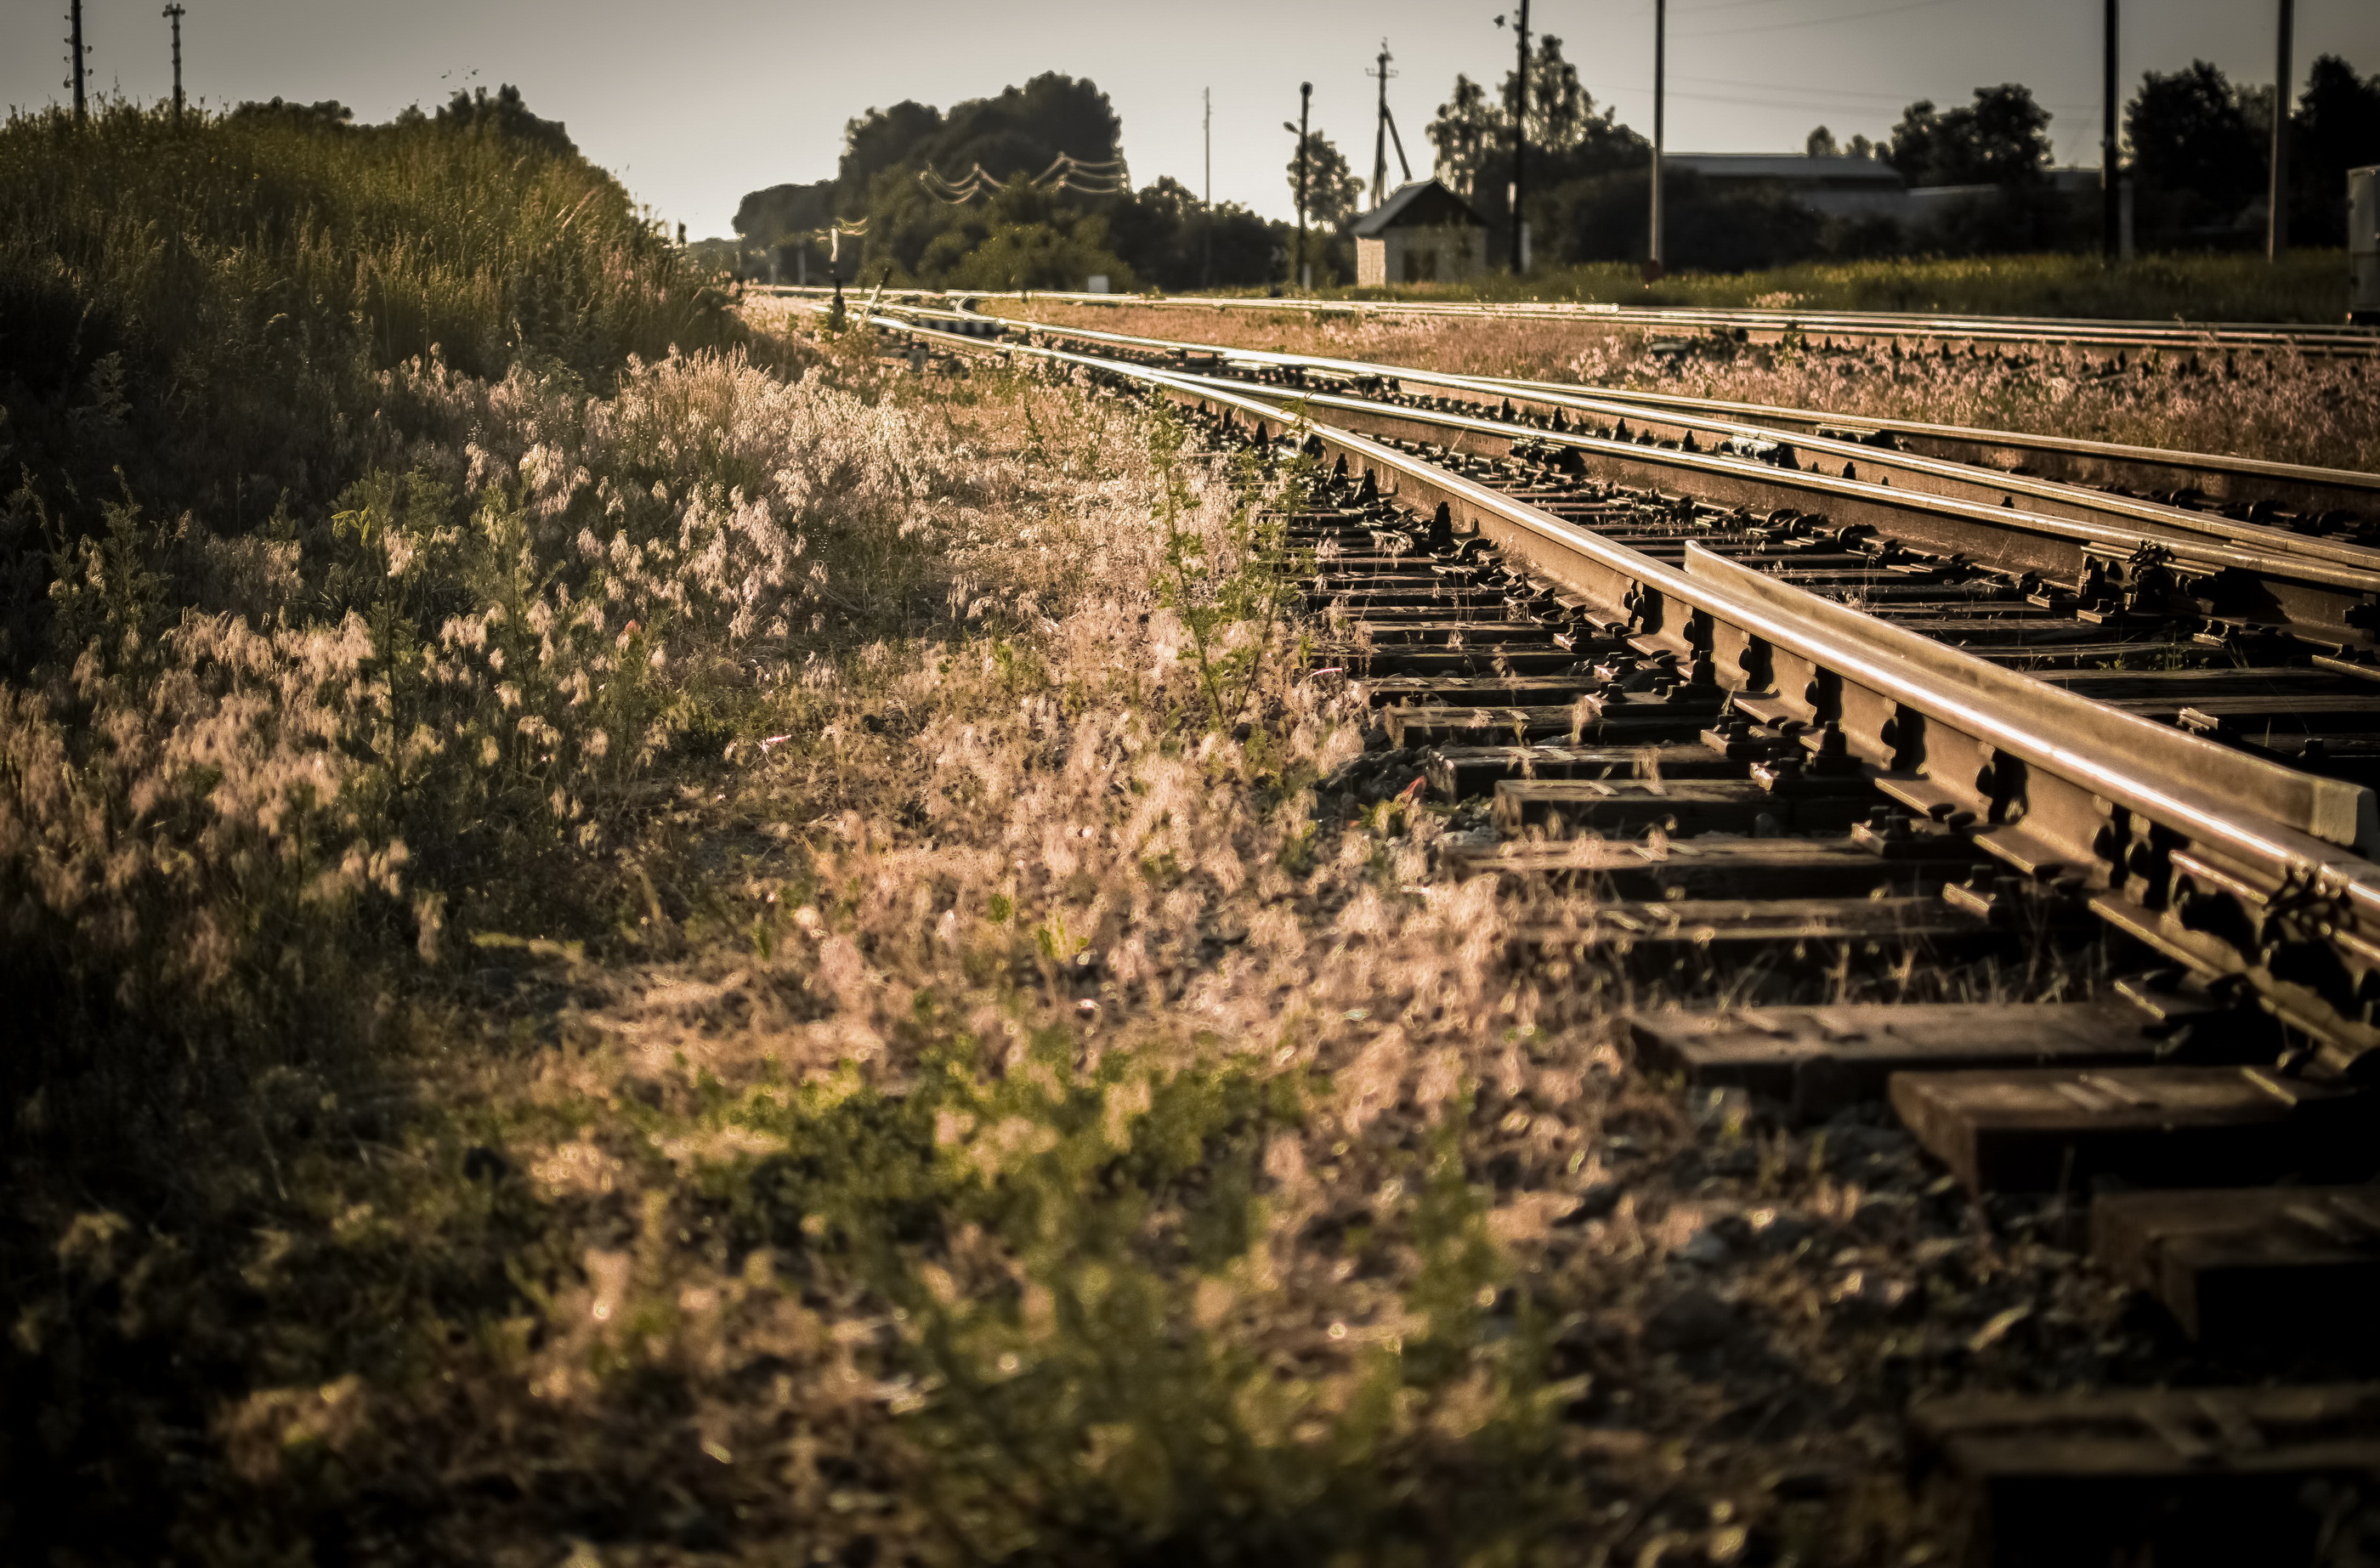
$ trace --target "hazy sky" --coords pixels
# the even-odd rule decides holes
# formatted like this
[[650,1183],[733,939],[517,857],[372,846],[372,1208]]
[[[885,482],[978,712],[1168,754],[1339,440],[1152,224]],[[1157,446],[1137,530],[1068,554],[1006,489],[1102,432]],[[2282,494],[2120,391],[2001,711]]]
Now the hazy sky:
[[[364,120],[441,101],[455,86],[511,82],[664,217],[699,235],[722,233],[746,189],[832,174],[846,118],[907,97],[945,106],[1052,69],[1094,79],[1119,110],[1135,181],[1166,174],[1200,187],[1200,89],[1213,89],[1213,195],[1283,217],[1292,205],[1283,175],[1301,79],[1315,82],[1314,118],[1369,176],[1375,85],[1365,76],[1384,31],[1396,56],[1390,103],[1418,170],[1428,163],[1424,128],[1459,70],[1494,84],[1510,66],[1512,35],[1492,24],[1506,0],[1186,4],[892,0],[832,6],[749,0],[185,0],[186,88],[212,104],[269,96],[344,101]],[[1912,98],[1961,103],[1975,86],[2021,80],[2050,109],[2059,162],[2097,163],[2100,6],[2095,0],[1670,0],[1668,144],[1672,151],[1797,151],[1813,125],[1879,137]],[[2243,82],[2272,79],[2274,0],[2124,0],[2123,80],[2208,57]],[[1590,93],[1649,134],[1653,0],[1536,0],[1532,26],[1561,37]],[[86,33],[96,88],[150,100],[171,90],[163,0],[87,0]],[[27,107],[58,101],[65,77],[63,0],[8,0],[0,8],[0,102]],[[2380,2],[2298,0],[2294,76],[2324,51],[2380,71]]]

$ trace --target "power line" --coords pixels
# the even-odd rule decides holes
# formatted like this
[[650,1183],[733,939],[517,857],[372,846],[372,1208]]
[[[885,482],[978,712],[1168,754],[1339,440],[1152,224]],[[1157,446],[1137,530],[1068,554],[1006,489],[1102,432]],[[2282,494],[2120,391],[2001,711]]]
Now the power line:
[[1865,11],[1824,18],[1737,27],[1697,32],[1692,36],[1737,36],[1744,34],[1819,28],[1903,14],[1953,4],[1956,0],[1909,0],[1905,3]]
[[1048,168],[1029,179],[999,180],[976,163],[963,178],[953,181],[927,165],[917,176],[930,193],[947,204],[956,205],[1019,185],[1050,191],[1072,190],[1092,195],[1126,195],[1131,192],[1129,170],[1123,159],[1082,160],[1062,152]]

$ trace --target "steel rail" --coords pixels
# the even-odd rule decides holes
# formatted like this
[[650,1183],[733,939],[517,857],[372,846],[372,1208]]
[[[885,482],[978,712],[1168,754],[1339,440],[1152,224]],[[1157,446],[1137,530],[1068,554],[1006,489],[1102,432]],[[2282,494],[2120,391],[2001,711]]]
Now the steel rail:
[[[1641,307],[1550,301],[1479,303],[1365,301],[1172,296],[1131,298],[1133,303],[1179,308],[1331,310],[1363,314],[1561,321],[1751,334],[2041,346],[2050,346],[2196,353],[2216,350],[2369,356],[2380,352],[2380,333],[2346,325],[2269,326],[2253,323],[2210,322],[2200,325],[2066,318],[1973,316],[1948,313],[1765,310],[1741,308]],[[1056,292],[953,291],[953,298],[1040,299],[1076,304],[1118,304],[1123,297]]]
[[[1578,452],[1587,473],[1617,483],[1682,486],[1713,502],[1767,511],[1781,504],[1824,510],[1830,523],[2050,583],[2097,580],[2110,592],[2156,588],[2163,573],[2172,590],[2193,600],[2207,595],[2206,619],[2285,629],[2338,656],[2369,650],[2375,635],[2363,627],[2380,603],[2380,564],[2354,567],[2293,550],[2246,549],[2223,538],[2168,531],[2132,521],[2097,522],[1871,480],[1775,467],[1754,457],[1657,446],[1574,432],[1526,432],[1524,438]],[[1500,420],[1432,409],[1413,409],[1341,395],[1268,388],[1255,395],[1329,409],[1382,435],[1397,425],[1431,427],[1458,436],[1451,444],[1482,456],[1502,456],[1514,443],[1514,428]],[[1220,378],[1191,378],[1208,388],[1233,385]]]
[[2380,811],[2370,790],[2283,768],[2046,686],[1692,547],[1681,569],[1363,434],[1188,376],[1042,347],[995,345],[875,316],[883,327],[924,334],[963,352],[1027,357],[1115,385],[1150,389],[1186,405],[1280,428],[1317,458],[1338,458],[1407,505],[1446,505],[1456,526],[1508,551],[1607,616],[1606,629],[1643,650],[1674,652],[1747,717],[1796,727],[1814,754],[1839,747],[1885,792],[1934,817],[1978,822],[1975,841],[2028,877],[2076,887],[2099,918],[2215,980],[2237,983],[2310,1043],[2292,1064],[2362,1082],[2380,1061]]
[[[1381,435],[1400,425],[1432,427],[1468,451],[1500,456],[1516,436],[1580,453],[1597,477],[1631,484],[1681,483],[1689,475],[1705,496],[1767,511],[1781,503],[1827,506],[1831,520],[2022,575],[2124,593],[2170,578],[2173,591],[2207,594],[2211,618],[2237,625],[2280,625],[2340,654],[2368,650],[2380,617],[2380,552],[2046,481],[1998,477],[1986,483],[1963,466],[1818,439],[1803,445],[1868,471],[1864,477],[1839,477],[1736,455],[1764,433],[1723,421],[1686,419],[1673,428],[1712,435],[1718,450],[1694,451],[1690,434],[1676,449],[1613,436],[1513,426],[1503,419],[1195,375],[1198,384],[1332,409]],[[1254,352],[1241,362],[1299,369],[1319,365],[1342,373],[1396,377],[1481,395],[1479,380],[1308,356]],[[1223,354],[1226,350],[1056,327],[1041,334]],[[1552,405],[1625,419],[1630,409],[1592,397],[1560,395]]]
[[[2180,352],[2240,351],[2365,356],[2380,354],[2380,332],[2354,325],[2308,323],[2184,322],[1919,312],[1791,310],[1706,307],[1645,307],[1590,302],[1542,301],[1475,302],[1326,299],[1301,298],[1090,294],[1074,291],[904,290],[918,297],[933,293],[953,300],[999,299],[1043,300],[1072,304],[1387,316],[1546,320],[1630,327],[1791,336]],[[766,293],[823,293],[767,285]]]
[[[1784,456],[1802,452],[1900,477],[1903,487],[1962,498],[1998,502],[2022,495],[2042,515],[2133,522],[2180,537],[2204,536],[2261,553],[2299,554],[2352,568],[2380,571],[2380,550],[2096,489],[2069,480],[2018,473],[1961,456],[1898,451],[1860,442],[1853,432],[1820,432],[1847,426],[1862,431],[1898,424],[1848,417],[1803,414],[1815,432],[1780,431],[1748,420],[1761,407],[1710,404],[1707,411],[1684,399],[1661,399],[1597,388],[1414,369],[1383,363],[1135,336],[1070,326],[1026,322],[1020,331],[1172,352],[1213,355],[1226,363],[1276,367],[1294,373],[1314,367],[1331,373],[1449,389],[1475,400],[1512,398],[1614,419],[1643,419],[1648,407],[1677,440],[1694,432],[1723,444],[1745,438],[1794,444]],[[2170,454],[2058,438],[2030,438],[2012,432],[1965,432],[2012,447],[2036,442],[2045,450],[2123,454],[2136,461],[2158,456],[2202,474],[2224,471],[2284,477],[2302,490],[2325,487],[2332,499],[2380,504],[2380,475],[2194,454]],[[1911,427],[1947,433],[1954,427]]]
[[[2212,487],[2205,492],[2215,499],[2270,499],[2314,512],[2339,505],[2380,507],[2380,474],[2221,454],[2206,454],[2058,436],[1694,397],[1626,389],[1589,388],[1515,378],[1473,378],[1510,389],[1509,395],[1590,393],[1606,400],[1749,421],[1769,427],[1787,426],[1815,435],[1838,432],[1857,443],[1862,435],[1889,435],[1903,449],[1997,472],[2010,471],[1995,456],[2005,454],[2029,465],[2054,464],[2059,472],[2035,471],[2034,476],[2080,485],[2123,484],[2131,487],[2180,489],[2176,478]],[[2245,496],[2249,485],[2261,493]]]

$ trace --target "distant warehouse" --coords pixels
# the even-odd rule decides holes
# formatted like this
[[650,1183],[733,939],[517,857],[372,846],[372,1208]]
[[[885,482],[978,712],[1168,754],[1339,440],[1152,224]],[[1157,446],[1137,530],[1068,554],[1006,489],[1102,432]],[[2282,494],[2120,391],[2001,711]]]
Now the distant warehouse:
[[1435,178],[1402,185],[1378,208],[1356,218],[1351,226],[1356,248],[1357,285],[1375,286],[1396,283],[1456,282],[1477,276],[1487,267],[1488,226],[1463,200]]
[[[1670,154],[1663,159],[1667,169],[1692,172],[1713,192],[1782,197],[1825,217],[1850,220],[1884,218],[1906,227],[1950,208],[1993,195],[1998,188],[1985,183],[1910,188],[1900,171],[1880,159],[1845,154],[1824,155],[1750,153],[1744,154]],[[2095,200],[2101,175],[2096,168],[2057,167],[2042,171],[2046,187],[2070,201]]]
[[1825,216],[1852,219],[1876,216],[1901,219],[1909,213],[1909,188],[1900,171],[1878,159],[1859,156],[1750,153],[1742,154],[1670,154],[1664,157],[1665,168],[1695,174],[1716,192],[1781,195]]

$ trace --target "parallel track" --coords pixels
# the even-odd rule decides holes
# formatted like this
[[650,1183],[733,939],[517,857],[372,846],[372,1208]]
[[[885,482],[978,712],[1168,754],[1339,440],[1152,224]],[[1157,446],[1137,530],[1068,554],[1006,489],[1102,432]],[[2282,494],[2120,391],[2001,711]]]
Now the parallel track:
[[[2380,331],[2351,325],[2147,322],[1914,312],[1795,310],[1637,306],[1558,301],[1463,302],[1178,295],[1122,296],[1059,291],[950,290],[935,296],[953,302],[1001,300],[1263,312],[1291,311],[1320,316],[1538,320],[1680,334],[1718,334],[1746,341],[1888,342],[1909,346],[1955,346],[2025,350],[2051,345],[2110,354],[2149,352],[2191,355],[2261,352],[2363,357],[2380,354]],[[778,286],[765,292],[816,298],[829,291]],[[923,298],[922,291],[903,291],[899,298]]]
[[[954,353],[993,353],[1172,404],[1207,444],[1311,463],[1319,498],[1287,524],[1314,562],[1306,595],[1378,711],[1381,741],[1352,772],[1373,801],[1432,788],[1477,830],[1449,851],[1447,873],[1498,876],[1512,901],[1511,962],[1556,984],[1587,967],[1626,971],[1683,1006],[1635,1012],[1627,1029],[1639,1058],[1707,1093],[1750,1095],[1779,1119],[1825,1119],[1882,1099],[1973,1193],[2098,1193],[2089,1242],[2100,1267],[2160,1300],[2218,1370],[2228,1355],[2297,1335],[2325,1367],[2358,1365],[2380,1270],[2379,1128],[2368,1087],[2380,1070],[2380,824],[2372,792],[2156,722],[2126,692],[2168,682],[2258,689],[2276,711],[2333,697],[2311,663],[2125,669],[2130,651],[2195,645],[2116,637],[2045,658],[2046,678],[1924,634],[1905,598],[1872,614],[1802,586],[1848,567],[1877,576],[1837,521],[1805,512],[1762,517],[1697,493],[1725,471],[1670,472],[1668,485],[1582,475],[1542,457],[1455,451],[1485,421],[1318,394],[1289,401],[1200,376],[1026,345],[991,346],[885,317],[879,323]],[[2296,1561],[2307,1480],[2380,1482],[2380,1388],[2210,1386],[2178,1392],[1953,1395],[1909,1410],[1911,1440],[1970,1491],[1988,1561],[2101,1562],[2147,1549],[2156,1561]],[[1977,962],[2022,958],[2109,978],[2095,1001],[1860,1003]],[[1758,1006],[1694,1011],[1716,981]],[[1599,892],[1591,903],[1544,896],[1562,886]]]
[[[2099,490],[2099,497],[2074,498],[2075,515],[2164,517],[2170,526],[2206,530],[2210,524],[2168,515],[2204,511],[2309,537],[2346,534],[2362,543],[2379,541],[2380,498],[2380,475],[2218,454],[2191,453],[2025,432],[1970,428],[1513,378],[1467,375],[1386,364],[1097,332],[1075,326],[1002,322],[1002,327],[1038,339],[1103,345],[1111,353],[1159,355],[1172,368],[1191,368],[1192,359],[1243,378],[1283,380],[1299,387],[1439,388],[1467,401],[1516,403],[1548,417],[1557,408],[1639,420],[1636,440],[1678,440],[1691,432],[1723,442],[1742,433],[1803,447],[1799,456],[1893,468],[1901,457],[1915,475],[1930,462],[1972,469],[1977,491],[2047,499],[2078,486]],[[921,322],[966,319],[920,310]]]
[[[1594,391],[1529,388],[1493,380],[1309,356],[1245,352],[1066,328],[1033,328],[1026,341],[1083,345],[1099,357],[1167,371],[1202,385],[1298,404],[1386,439],[1416,438],[1483,457],[1513,454],[1616,483],[1682,486],[1702,499],[1762,513],[1823,508],[1837,527],[1860,530],[1871,567],[1912,571],[1915,555],[1998,574],[2004,602],[2103,625],[2107,617],[2192,622],[2190,638],[2235,647],[2284,635],[2343,672],[2380,674],[2371,634],[2380,626],[2380,551],[2356,541],[2361,515],[2336,507],[2321,515],[2334,535],[2311,532],[2315,517],[2271,509],[2306,532],[2056,480],[1863,444],[1846,431],[1816,437],[1709,416],[1651,411]],[[2380,476],[2264,464],[2320,499],[2380,502]],[[2203,471],[2233,459],[2175,455]],[[950,319],[904,309],[901,318],[928,325]],[[2067,641],[2101,637],[2087,627]]]

